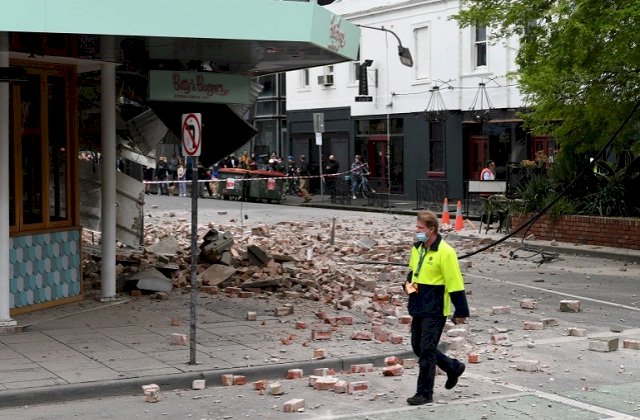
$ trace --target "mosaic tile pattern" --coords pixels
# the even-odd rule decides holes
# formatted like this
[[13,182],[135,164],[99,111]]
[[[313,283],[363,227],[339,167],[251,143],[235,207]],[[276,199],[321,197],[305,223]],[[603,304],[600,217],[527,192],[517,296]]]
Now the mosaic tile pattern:
[[80,286],[80,233],[77,229],[71,231],[47,233],[14,237],[10,238],[9,256],[10,260],[10,308],[16,308],[53,301],[79,295],[81,291]]

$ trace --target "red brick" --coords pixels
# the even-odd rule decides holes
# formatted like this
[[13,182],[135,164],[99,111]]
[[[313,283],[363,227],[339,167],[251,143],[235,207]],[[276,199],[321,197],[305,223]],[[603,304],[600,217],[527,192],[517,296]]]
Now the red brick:
[[524,321],[523,325],[523,329],[526,330],[539,330],[543,329],[544,324],[542,322],[528,321]]
[[332,335],[332,331],[331,330],[327,330],[313,329],[312,332],[311,336],[312,340],[330,340]]
[[560,311],[563,312],[574,312],[572,313],[580,312],[580,301],[576,300],[563,300],[561,301],[560,302]]
[[398,364],[402,364],[402,361],[396,356],[389,356],[384,359],[384,361],[385,365],[390,366]]
[[307,323],[303,321],[297,321],[295,325],[295,328],[298,329],[306,329],[307,327]]
[[390,337],[390,342],[393,344],[403,344],[404,338],[403,336],[395,334],[391,334]]
[[189,339],[187,335],[185,334],[176,333],[172,333],[170,343],[173,345],[181,345],[185,346],[189,343]]
[[326,356],[326,350],[324,349],[314,349],[313,354],[313,358],[316,359],[324,359]]
[[353,364],[355,365],[351,365],[351,373],[361,373],[372,372],[373,370],[373,364]]
[[233,384],[233,376],[235,375],[229,374],[225,374],[221,376],[223,386],[232,386]]
[[492,335],[491,336],[491,343],[495,345],[501,345],[509,342],[509,338],[508,335],[504,334],[494,334]]
[[267,384],[267,380],[260,380],[253,382],[254,389],[258,391],[262,391],[266,389]]
[[243,375],[234,375],[233,378],[233,385],[246,385],[247,381],[246,382],[246,377]]
[[332,377],[327,376],[323,377],[319,377],[315,382],[313,387],[317,390],[333,390],[335,385],[338,380],[339,379]]
[[303,376],[303,370],[301,369],[289,369],[287,373],[287,379],[301,379]]
[[356,331],[352,333],[351,338],[351,339],[356,340],[373,340],[373,333],[369,331]]
[[368,391],[369,387],[369,381],[352,381],[347,384],[347,392],[348,394],[352,394],[358,392],[364,392]]
[[403,324],[411,324],[412,318],[410,315],[403,315],[400,319],[400,323]]
[[510,306],[495,306],[493,307],[492,308],[492,314],[510,314]]
[[347,381],[343,380],[338,380],[334,385],[333,391],[336,393],[346,393],[348,384]]
[[640,340],[625,339],[624,341],[623,339],[623,348],[627,348],[635,350],[640,350]]
[[473,364],[481,363],[480,362],[480,355],[476,353],[469,353],[467,357],[468,363]]
[[398,364],[391,366],[387,366],[383,368],[382,372],[384,376],[401,376],[403,373],[404,369],[402,365]]

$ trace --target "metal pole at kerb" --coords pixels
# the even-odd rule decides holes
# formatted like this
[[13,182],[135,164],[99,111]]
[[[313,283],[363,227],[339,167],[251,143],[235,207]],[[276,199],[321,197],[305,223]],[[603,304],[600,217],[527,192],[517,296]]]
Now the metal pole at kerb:
[[198,224],[197,220],[199,190],[198,179],[198,157],[201,153],[202,133],[201,114],[195,113],[182,115],[182,132],[181,130],[183,156],[187,159],[187,168],[190,160],[191,166],[191,175],[192,179],[191,188],[191,290],[190,313],[190,354],[189,365],[196,365],[196,306],[198,289],[197,278],[197,262],[198,258],[197,235],[197,230]]
[[316,145],[318,145],[319,155],[320,181],[321,201],[324,201],[324,182],[323,173],[322,166],[323,168],[322,149],[322,134],[325,130],[324,119],[324,113],[313,113],[313,121],[315,136]]

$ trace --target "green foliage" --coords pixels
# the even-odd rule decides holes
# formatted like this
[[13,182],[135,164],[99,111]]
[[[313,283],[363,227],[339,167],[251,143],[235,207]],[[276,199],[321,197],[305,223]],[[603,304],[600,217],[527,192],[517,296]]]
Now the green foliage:
[[[637,35],[640,31],[640,3],[636,0],[463,0],[465,9],[455,16],[461,26],[472,26],[481,21],[491,28],[491,35],[494,41],[514,37],[520,41],[520,47],[516,58],[520,87],[530,111],[524,114],[527,127],[537,134],[553,134],[561,148],[570,148],[578,155],[584,155],[593,150],[598,150],[605,144],[640,98],[640,41]],[[637,133],[639,116],[621,132],[613,146],[613,151],[638,150]]]

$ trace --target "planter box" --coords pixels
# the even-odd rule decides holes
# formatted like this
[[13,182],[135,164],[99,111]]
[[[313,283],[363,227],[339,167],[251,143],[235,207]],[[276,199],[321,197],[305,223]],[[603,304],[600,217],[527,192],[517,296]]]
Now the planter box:
[[[536,239],[545,240],[555,240],[562,242],[640,250],[640,218],[605,217],[570,215],[553,220],[546,214],[530,227],[526,233],[535,235]],[[523,222],[529,221],[530,215],[523,215],[513,214],[512,219],[512,230],[519,228]],[[521,238],[526,230],[524,230],[518,234]]]

